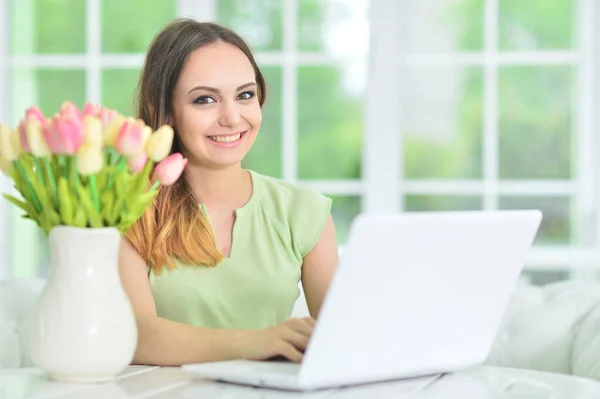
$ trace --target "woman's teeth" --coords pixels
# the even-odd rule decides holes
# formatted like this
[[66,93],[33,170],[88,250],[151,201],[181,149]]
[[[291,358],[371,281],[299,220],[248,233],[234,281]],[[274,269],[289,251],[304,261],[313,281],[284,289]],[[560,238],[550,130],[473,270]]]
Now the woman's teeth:
[[234,142],[240,139],[242,134],[240,132],[239,134],[231,136],[209,136],[209,137],[212,141],[224,143],[229,143]]

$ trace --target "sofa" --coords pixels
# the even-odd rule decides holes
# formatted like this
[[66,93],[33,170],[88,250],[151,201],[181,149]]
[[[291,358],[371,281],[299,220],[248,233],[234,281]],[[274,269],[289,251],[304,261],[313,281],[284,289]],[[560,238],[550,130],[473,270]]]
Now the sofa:
[[[485,364],[548,371],[600,379],[600,283],[575,281],[565,281],[541,286],[526,285],[517,287],[508,306],[502,323]],[[44,284],[43,280],[13,280],[0,283],[0,367],[26,367],[32,365],[23,338],[25,334],[27,317]],[[308,313],[304,298],[301,294],[292,315],[300,318]]]

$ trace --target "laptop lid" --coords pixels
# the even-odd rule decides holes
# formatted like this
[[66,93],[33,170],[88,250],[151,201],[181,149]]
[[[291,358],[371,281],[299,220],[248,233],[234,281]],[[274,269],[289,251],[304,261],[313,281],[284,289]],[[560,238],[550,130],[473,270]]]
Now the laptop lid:
[[536,210],[512,211],[427,212],[392,214],[362,214],[354,220],[342,258],[329,290],[300,370],[299,381],[301,386],[314,387],[376,381],[448,371],[483,362],[488,354],[521,271],[526,255],[534,239],[542,218],[541,212]]

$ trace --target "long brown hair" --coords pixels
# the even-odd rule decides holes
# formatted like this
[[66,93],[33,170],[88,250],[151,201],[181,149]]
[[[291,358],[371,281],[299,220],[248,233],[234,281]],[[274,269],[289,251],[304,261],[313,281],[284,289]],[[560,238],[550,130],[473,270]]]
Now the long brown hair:
[[[136,223],[126,232],[125,236],[146,262],[157,273],[164,267],[175,268],[175,259],[189,265],[215,266],[224,258],[218,248],[211,226],[193,197],[183,175],[174,185],[166,187],[161,187],[153,203]],[[172,107],[173,93],[182,70],[191,52],[200,47],[220,41],[234,45],[244,52],[254,69],[259,103],[263,106],[266,96],[266,84],[263,76],[257,65],[249,47],[242,38],[229,28],[211,22],[199,22],[191,19],[184,18],[174,20],[161,30],[153,40],[148,50],[136,92],[135,106],[137,110],[137,116],[154,129],[166,124],[174,125]],[[173,125],[175,132],[175,138],[171,152],[180,152],[177,127]]]

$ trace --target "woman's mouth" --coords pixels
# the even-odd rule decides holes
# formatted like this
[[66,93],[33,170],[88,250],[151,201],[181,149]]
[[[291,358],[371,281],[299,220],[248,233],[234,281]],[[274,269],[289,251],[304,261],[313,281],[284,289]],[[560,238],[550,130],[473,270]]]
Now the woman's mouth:
[[248,131],[243,131],[245,132],[240,132],[232,134],[209,136],[206,137],[214,144],[223,147],[229,147],[234,146],[240,143]]

